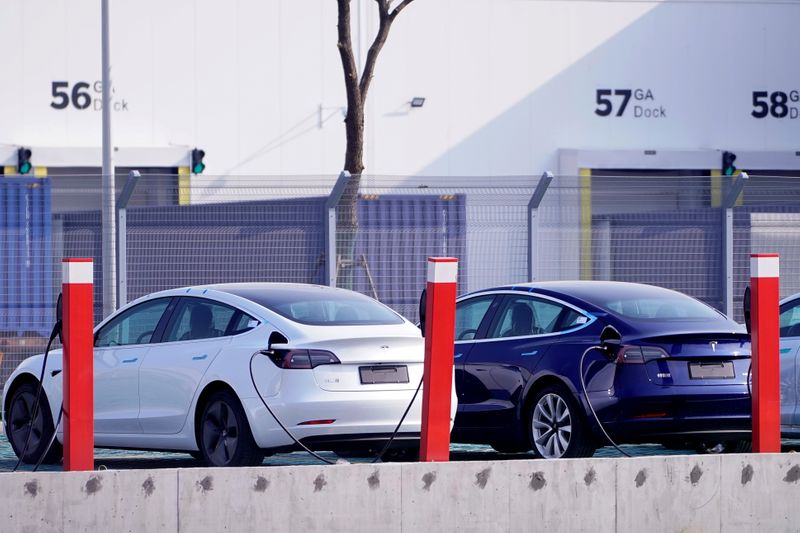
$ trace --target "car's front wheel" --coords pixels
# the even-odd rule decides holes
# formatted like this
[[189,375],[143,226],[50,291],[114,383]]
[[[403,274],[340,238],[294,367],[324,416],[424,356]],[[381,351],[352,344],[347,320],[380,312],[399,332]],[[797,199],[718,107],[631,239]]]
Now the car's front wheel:
[[535,453],[542,458],[551,459],[566,457],[591,457],[594,453],[595,449],[592,443],[588,428],[583,419],[572,396],[563,386],[555,385],[548,385],[536,393],[530,412],[529,433],[532,447]]
[[47,449],[55,430],[47,397],[42,391],[38,408],[34,410],[39,387],[33,383],[23,383],[13,392],[9,405],[7,416],[7,432],[12,448],[17,456],[22,458],[22,462],[30,464],[38,462],[41,458],[43,464],[54,464],[59,462],[63,455],[63,450],[61,445],[56,439],[48,451]]
[[237,397],[229,391],[222,390],[212,394],[205,404],[201,417],[199,447],[203,458],[209,466],[253,466],[262,464],[264,453],[256,444],[253,437],[245,414]]

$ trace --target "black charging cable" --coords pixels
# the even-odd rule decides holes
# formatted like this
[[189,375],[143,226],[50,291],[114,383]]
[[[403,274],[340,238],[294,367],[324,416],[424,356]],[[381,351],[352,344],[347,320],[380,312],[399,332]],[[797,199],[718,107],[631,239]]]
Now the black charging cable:
[[[256,384],[252,367],[253,361],[257,355],[266,355],[260,351],[255,353],[251,356],[249,367],[251,381],[256,392],[260,400],[270,414],[286,434],[300,447],[314,457],[323,462],[329,464],[337,464],[337,461],[332,461],[318,454],[309,448],[296,438],[274,413],[261,394]],[[399,432],[400,428],[415,400],[423,383],[423,378],[421,378],[418,386],[411,400],[391,436],[378,455],[371,461],[374,463],[381,459],[388,449]]]
[[[21,464],[30,444],[30,438],[33,431],[33,424],[38,415],[41,401],[41,397],[43,393],[43,382],[46,369],[49,352],[53,342],[61,332],[62,321],[58,320],[54,325],[44,353],[42,367],[39,379],[34,405],[28,425],[28,430],[24,446],[12,471],[13,472],[17,471]],[[39,459],[40,463],[51,446],[48,446],[44,453]],[[54,428],[54,437],[56,432],[57,424]],[[59,415],[59,423],[60,421],[60,413]]]
[[626,452],[617,445],[609,435],[599,418],[593,406],[589,397],[585,381],[583,366],[586,355],[593,350],[600,350],[605,352],[606,348],[602,346],[591,346],[582,353],[579,365],[579,371],[580,379],[584,395],[587,403],[594,418],[602,432],[610,444],[618,451],[626,457],[633,457],[632,455]]
[[54,430],[47,447],[40,456],[38,460],[33,469],[33,472],[36,472],[41,465],[54,443],[57,435],[59,425],[60,425],[64,411],[63,408],[63,404],[62,402],[58,415],[57,420],[54,426]]

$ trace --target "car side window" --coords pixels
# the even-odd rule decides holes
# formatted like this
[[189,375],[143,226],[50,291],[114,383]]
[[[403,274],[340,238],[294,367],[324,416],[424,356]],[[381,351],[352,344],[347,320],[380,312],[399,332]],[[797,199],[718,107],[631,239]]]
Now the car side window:
[[202,298],[183,298],[180,305],[167,326],[165,334],[162,342],[182,341],[204,339],[224,336],[230,322],[236,312],[234,308]]
[[780,325],[780,337],[796,337],[800,336],[800,299],[788,303],[785,308],[781,309],[779,321]]
[[238,314],[238,318],[234,317],[234,322],[230,328],[228,335],[237,335],[251,330],[258,326],[259,321],[247,314],[240,311]]
[[153,334],[165,310],[172,298],[160,298],[155,300],[142,303],[124,312],[113,319],[99,330],[95,338],[95,347],[103,347],[142,344],[150,343]]
[[512,296],[507,298],[505,303],[500,311],[499,316],[488,336],[492,338],[527,336],[544,334],[555,332],[559,322],[559,317],[565,308],[559,304],[526,296]]
[[486,296],[481,296],[466,300],[457,303],[456,307],[455,330],[455,340],[470,340],[475,338],[478,332],[480,326],[495,297],[493,294]]

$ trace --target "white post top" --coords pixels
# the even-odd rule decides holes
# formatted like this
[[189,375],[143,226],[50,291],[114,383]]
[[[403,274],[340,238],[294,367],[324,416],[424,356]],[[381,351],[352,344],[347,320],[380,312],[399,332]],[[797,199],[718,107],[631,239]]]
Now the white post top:
[[750,265],[750,272],[751,278],[779,278],[779,258],[778,254],[751,254]]
[[429,257],[427,265],[427,282],[434,283],[456,283],[457,277],[458,259],[449,257]]
[[62,284],[93,284],[93,263],[92,259],[62,259]]

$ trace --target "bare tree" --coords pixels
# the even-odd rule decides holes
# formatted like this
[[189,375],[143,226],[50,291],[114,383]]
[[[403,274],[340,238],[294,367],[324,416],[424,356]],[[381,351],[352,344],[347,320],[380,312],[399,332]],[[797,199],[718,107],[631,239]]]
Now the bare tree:
[[358,69],[354,58],[351,33],[350,0],[338,0],[338,47],[342,63],[347,99],[347,111],[345,119],[347,144],[345,156],[344,169],[355,175],[361,174],[364,168],[363,161],[363,151],[365,104],[378,56],[385,43],[394,20],[414,0],[402,0],[393,8],[391,0],[375,0],[378,6],[379,24],[377,33],[369,49],[361,76],[359,78]]
[[344,274],[339,285],[352,289],[353,279],[352,274],[356,261],[354,257],[355,237],[358,223],[356,206],[361,174],[364,170],[363,155],[365,104],[378,56],[385,43],[396,16],[415,0],[401,0],[397,3],[390,0],[375,0],[378,8],[379,24],[377,33],[369,49],[362,72],[360,76],[353,52],[351,25],[350,0],[338,0],[338,47],[342,64],[347,98],[347,110],[345,118],[346,146],[344,169],[352,175],[339,204],[337,216],[337,225],[339,236],[337,240],[337,272],[340,266],[347,269]]

